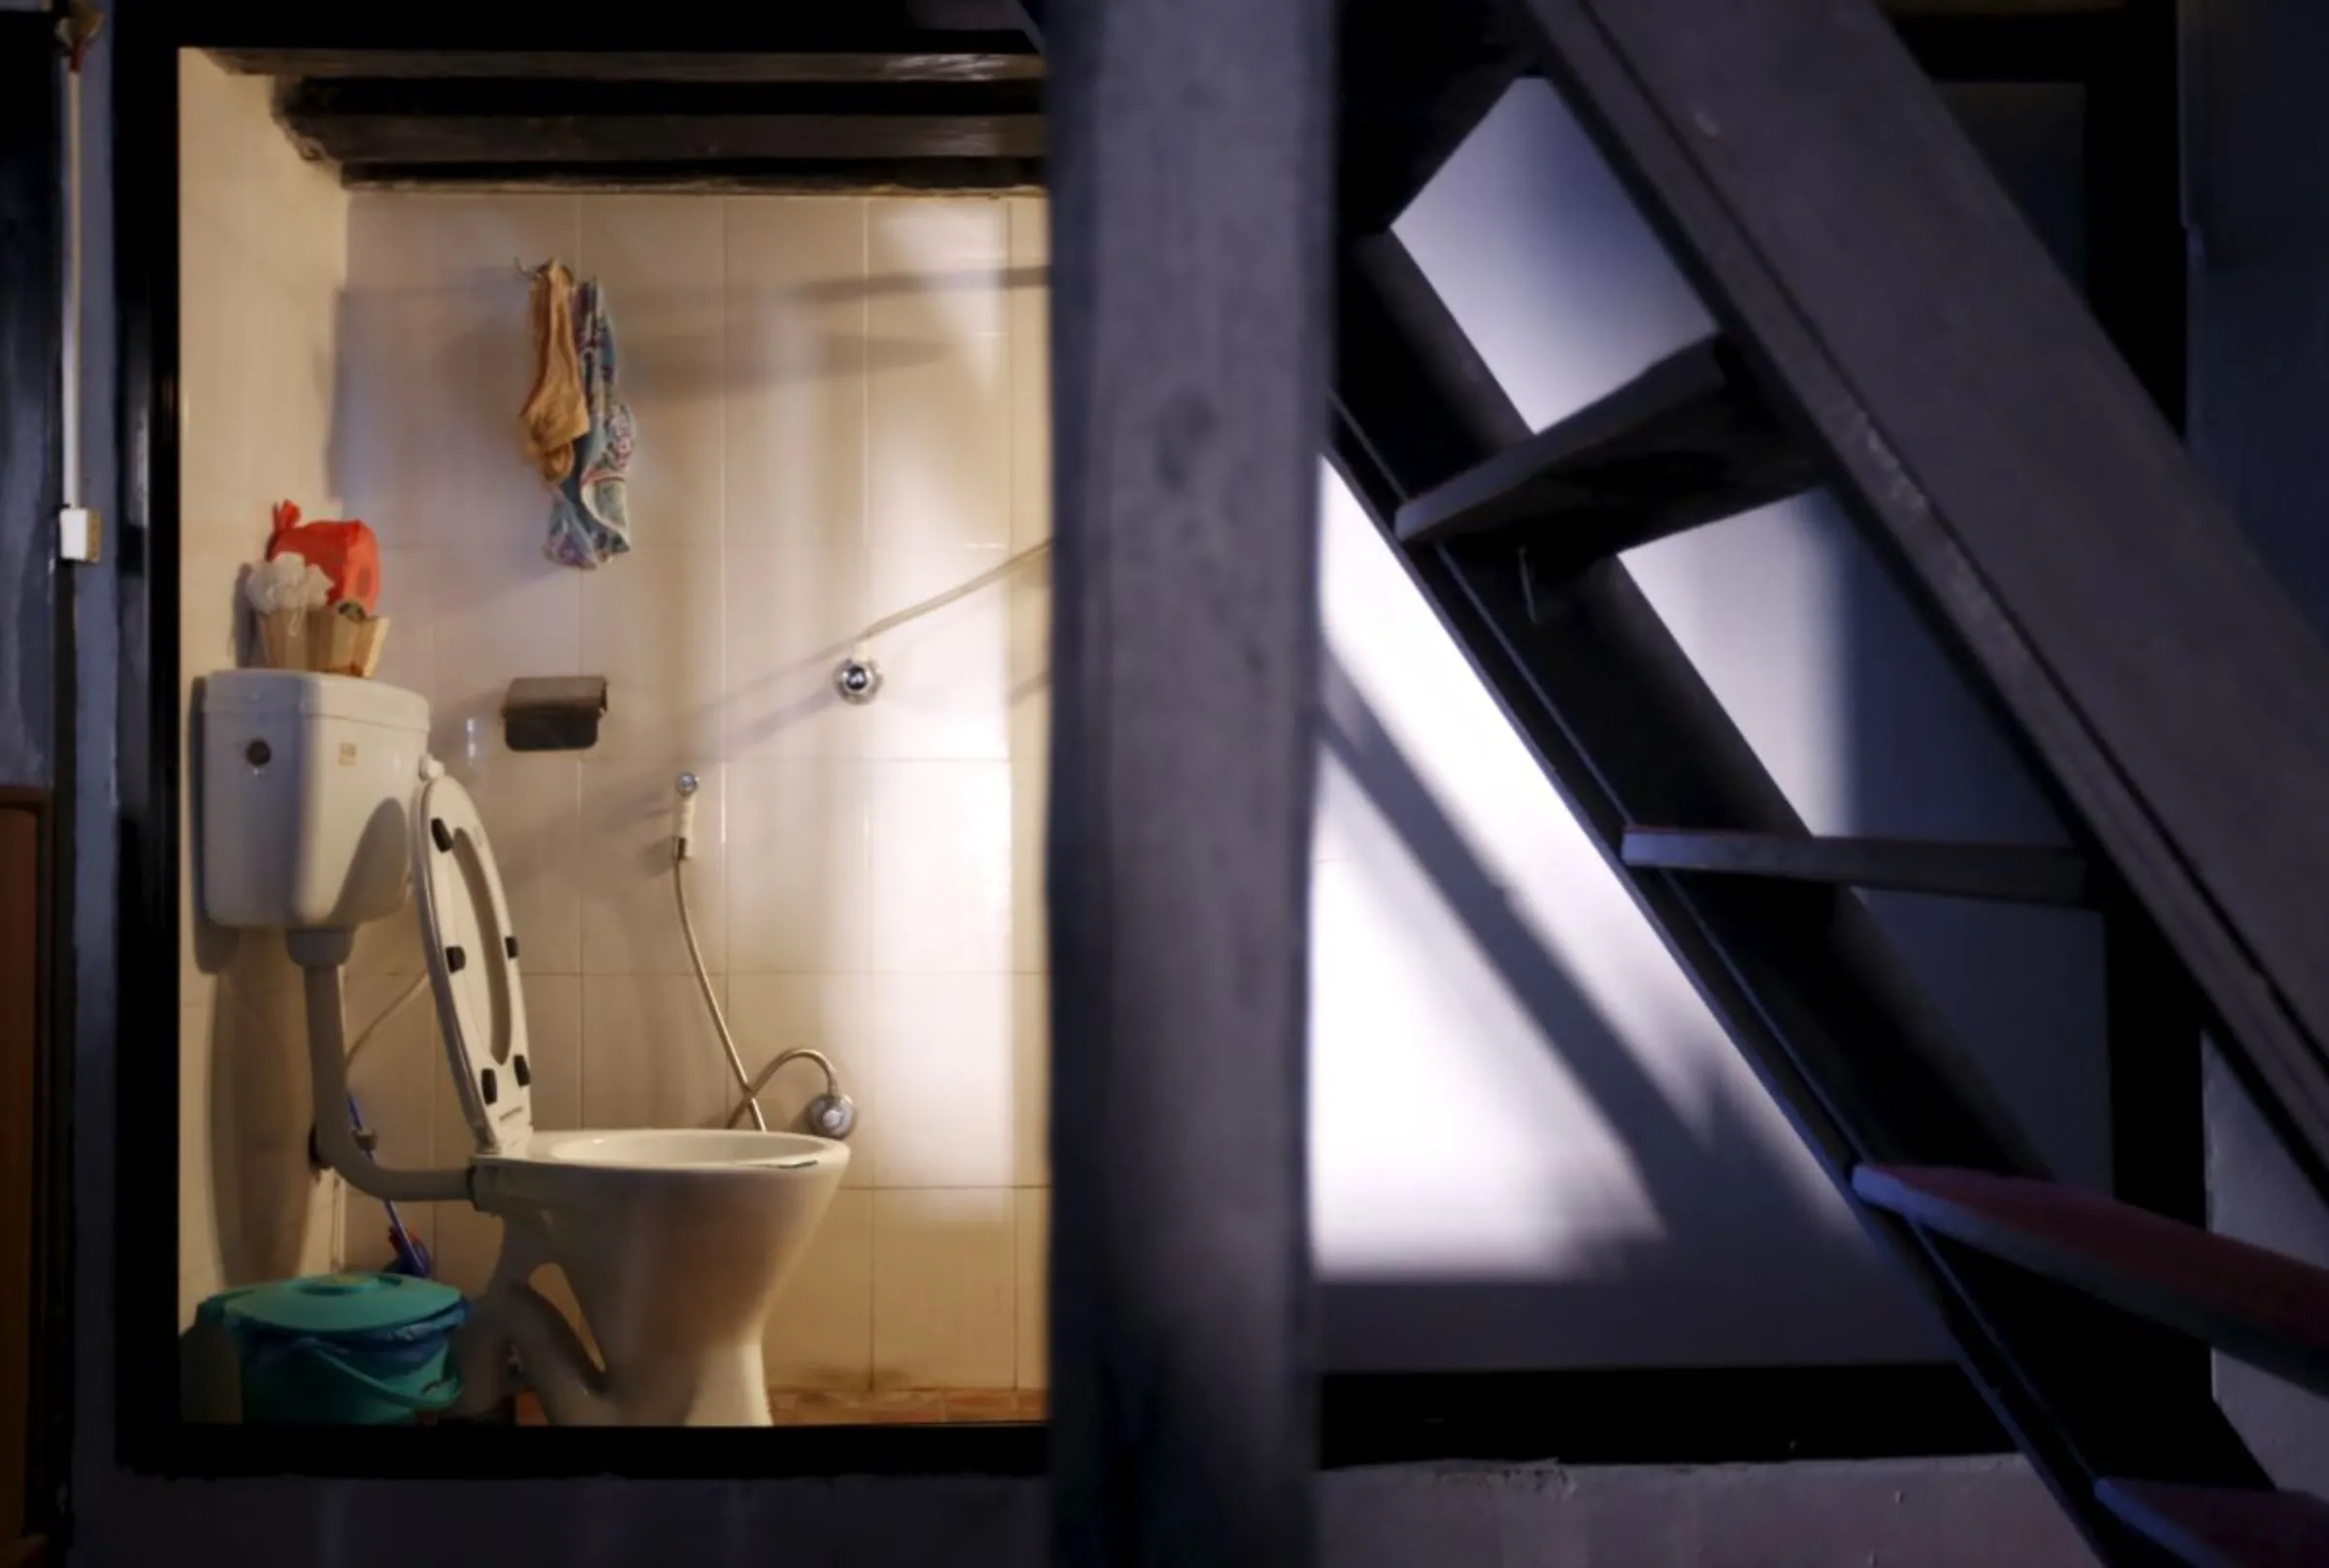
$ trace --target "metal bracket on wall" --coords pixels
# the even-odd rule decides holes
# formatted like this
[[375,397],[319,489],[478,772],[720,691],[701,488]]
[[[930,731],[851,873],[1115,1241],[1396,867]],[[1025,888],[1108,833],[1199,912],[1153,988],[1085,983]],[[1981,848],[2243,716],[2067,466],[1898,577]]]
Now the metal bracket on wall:
[[60,560],[90,565],[102,559],[102,518],[93,507],[68,506],[60,509],[58,520],[58,553]]

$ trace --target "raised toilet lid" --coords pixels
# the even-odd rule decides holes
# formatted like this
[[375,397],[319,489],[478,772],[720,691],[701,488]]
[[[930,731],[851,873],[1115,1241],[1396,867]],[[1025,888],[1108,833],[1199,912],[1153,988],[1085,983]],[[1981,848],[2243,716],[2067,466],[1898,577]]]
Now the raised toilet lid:
[[524,1154],[532,1129],[526,1017],[518,964],[519,942],[489,839],[474,801],[463,786],[434,766],[417,799],[413,842],[414,875],[423,942],[452,1075],[480,1153],[508,1156]]

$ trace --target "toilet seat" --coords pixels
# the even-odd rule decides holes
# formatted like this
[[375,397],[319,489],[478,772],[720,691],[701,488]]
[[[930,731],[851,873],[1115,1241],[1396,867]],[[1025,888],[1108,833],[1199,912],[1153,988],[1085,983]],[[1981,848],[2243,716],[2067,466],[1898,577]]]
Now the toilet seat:
[[519,966],[520,946],[489,838],[470,793],[431,759],[413,805],[413,877],[426,959],[445,1047],[462,1109],[481,1154],[525,1159],[533,1142],[527,1025]]
[[[849,1164],[845,1145],[808,1134],[685,1127],[535,1131],[518,937],[490,840],[471,795],[434,760],[424,760],[409,824],[416,904],[448,1062],[477,1148],[466,1170],[468,1202],[502,1222],[502,1248],[454,1346],[465,1388],[457,1414],[482,1415],[505,1391],[513,1360],[522,1366],[551,1423],[766,1425],[770,1419],[762,1342],[775,1293],[802,1259]],[[533,1279],[547,1264],[563,1274],[597,1354]]]
[[452,1078],[476,1146],[476,1170],[493,1169],[504,1186],[512,1164],[537,1168],[528,1185],[582,1183],[596,1173],[626,1172],[635,1177],[729,1170],[760,1178],[844,1169],[850,1153],[840,1142],[798,1133],[682,1127],[537,1132],[532,1118],[528,1026],[519,964],[520,944],[489,836],[472,796],[430,758],[412,807],[413,878],[423,944]]

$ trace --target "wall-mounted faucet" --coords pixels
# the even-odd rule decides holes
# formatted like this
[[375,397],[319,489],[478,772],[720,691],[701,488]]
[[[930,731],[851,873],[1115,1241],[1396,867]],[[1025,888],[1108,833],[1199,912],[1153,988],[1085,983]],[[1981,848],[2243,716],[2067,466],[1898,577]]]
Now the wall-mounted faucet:
[[835,689],[842,701],[853,705],[862,705],[871,702],[880,689],[882,674],[878,664],[869,657],[853,656],[843,660],[836,668],[834,676]]
[[884,675],[871,655],[869,645],[874,637],[946,606],[1010,574],[1014,571],[1050,551],[1052,542],[1047,539],[1015,553],[989,570],[929,599],[879,619],[858,634],[851,653],[836,667],[833,685],[840,700],[854,706],[871,702],[880,691]]

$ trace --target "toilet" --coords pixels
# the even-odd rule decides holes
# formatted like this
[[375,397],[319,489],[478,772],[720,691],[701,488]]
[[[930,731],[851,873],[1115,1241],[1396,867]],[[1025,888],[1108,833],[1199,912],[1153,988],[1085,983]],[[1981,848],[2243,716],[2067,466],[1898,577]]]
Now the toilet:
[[[830,1205],[850,1157],[843,1143],[806,1134],[689,1128],[535,1131],[530,1101],[534,1072],[520,975],[521,947],[484,825],[466,790],[427,754],[429,708],[423,697],[371,680],[294,671],[238,670],[204,681],[198,877],[205,914],[221,927],[280,930],[305,980],[314,1105],[346,1106],[343,973],[361,924],[394,914],[414,897],[447,1060],[476,1152],[460,1168],[404,1171],[374,1163],[342,1115],[317,1118],[317,1143],[325,1160],[356,1190],[392,1201],[465,1201],[505,1221],[503,1252],[453,1350],[465,1386],[456,1413],[481,1413],[503,1399],[512,1353],[553,1424],[768,1425],[762,1337],[768,1315]],[[560,1311],[529,1282],[545,1263],[563,1270],[601,1356],[594,1359]]]

